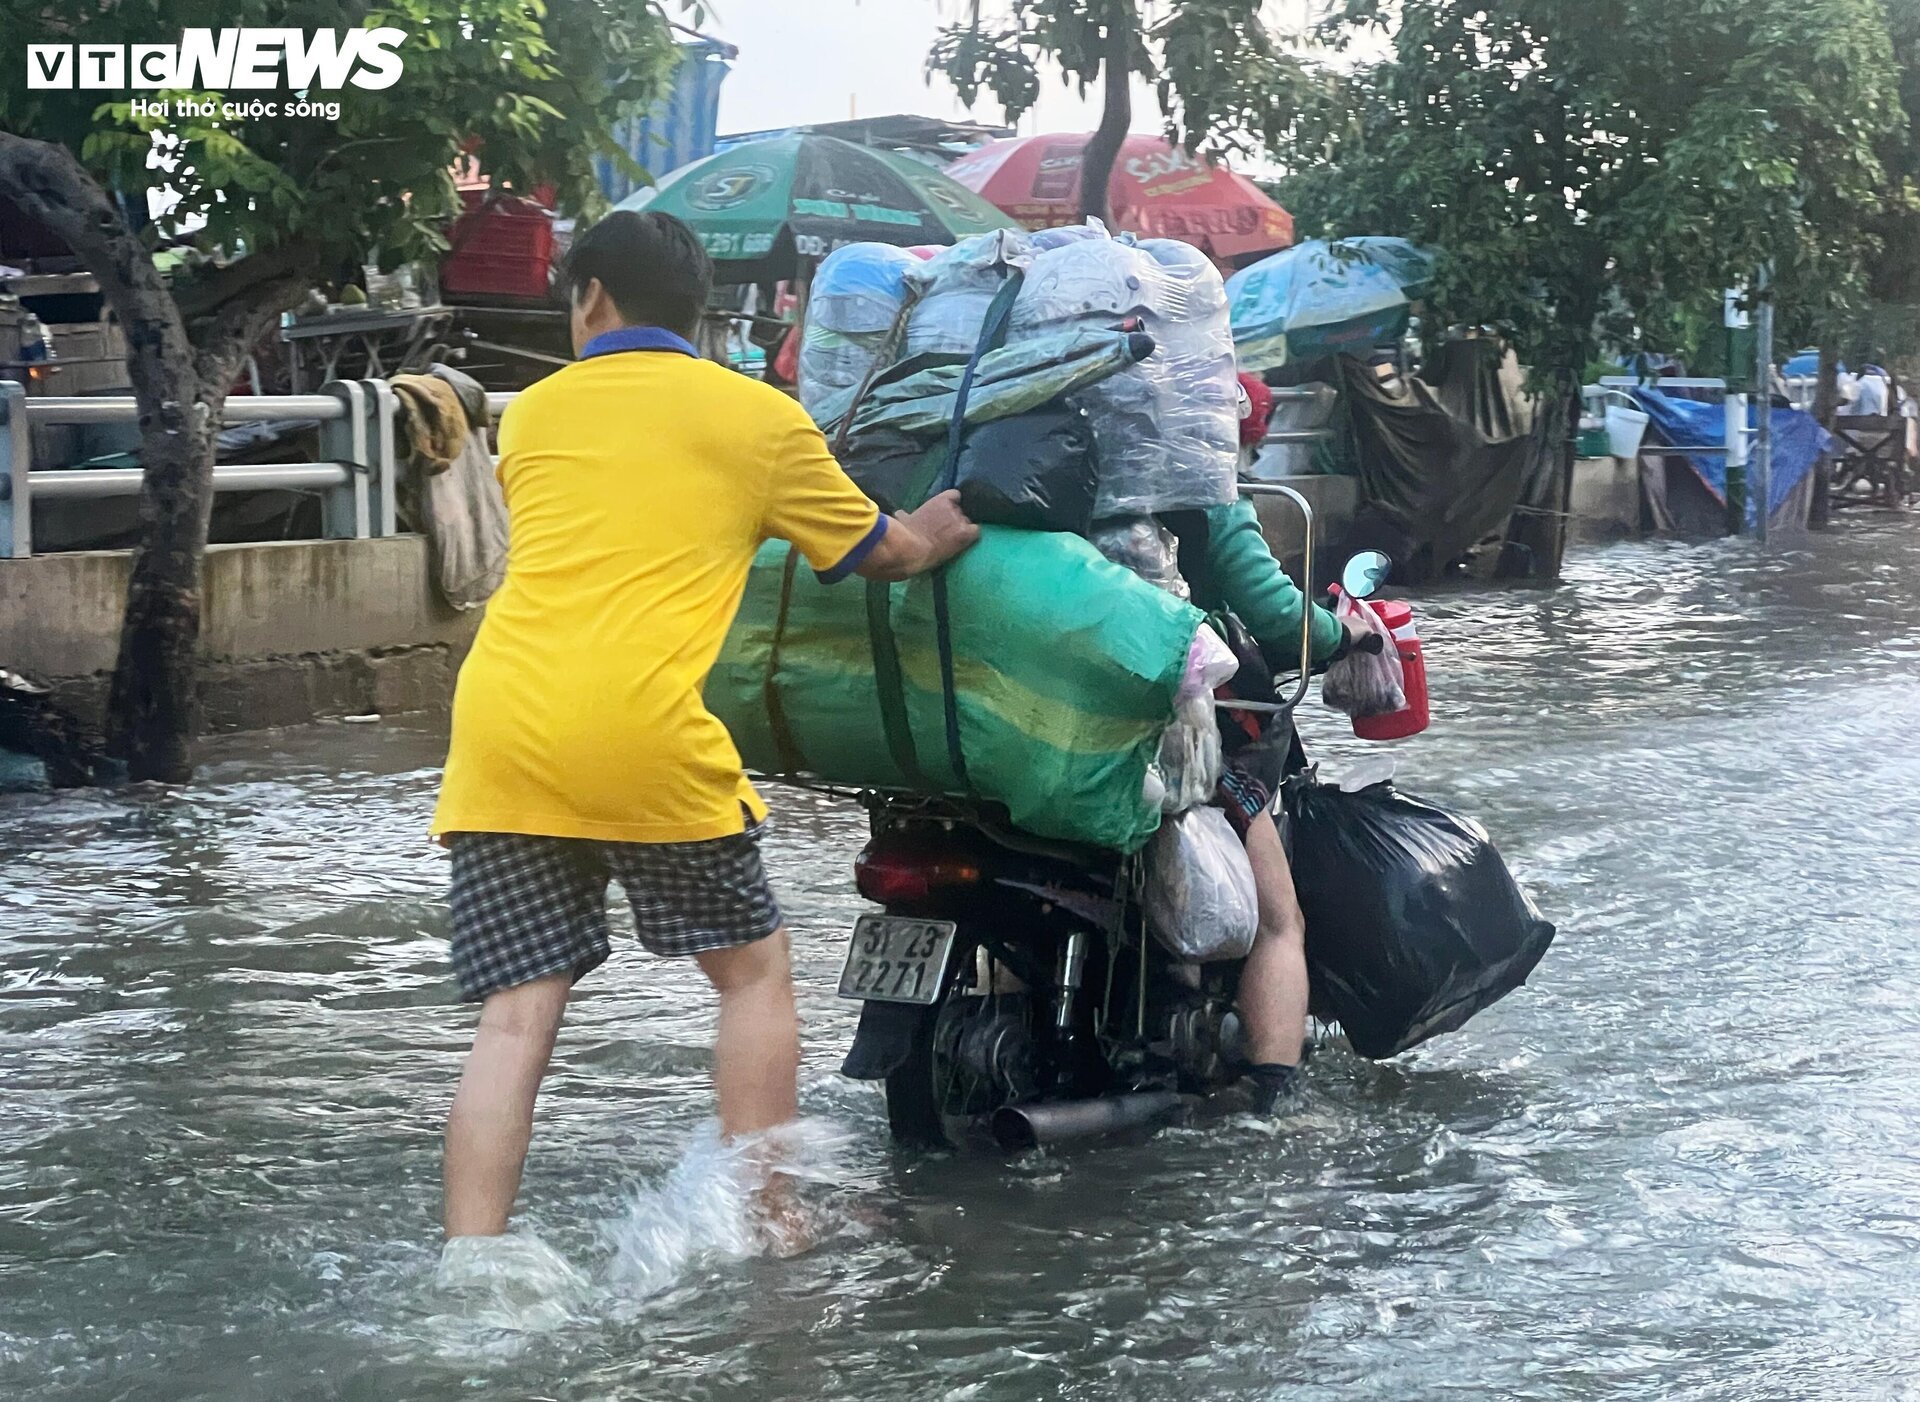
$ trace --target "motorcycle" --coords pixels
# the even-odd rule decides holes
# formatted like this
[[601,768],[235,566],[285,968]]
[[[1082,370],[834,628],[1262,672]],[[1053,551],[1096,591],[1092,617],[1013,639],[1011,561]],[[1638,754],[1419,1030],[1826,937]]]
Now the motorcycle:
[[[1239,1080],[1241,1028],[1233,1004],[1242,962],[1186,963],[1150,936],[1144,914],[1142,857],[1038,839],[998,822],[988,809],[955,799],[876,791],[862,795],[872,835],[855,862],[855,886],[882,911],[860,916],[851,935],[838,994],[863,1003],[859,1025],[841,1072],[854,1080],[882,1081],[894,1140],[915,1147],[962,1147],[986,1137],[1008,1151],[1160,1126],[1180,1115],[1190,1097],[1212,1095]],[[1299,675],[1286,699],[1221,701],[1223,707],[1286,715],[1304,698],[1311,667],[1310,616],[1303,619]],[[1386,556],[1366,551],[1342,570],[1342,587],[1356,598],[1368,597],[1387,576]],[[1242,490],[1290,497],[1308,518],[1306,574],[1311,579],[1312,509],[1290,488],[1250,484]]]

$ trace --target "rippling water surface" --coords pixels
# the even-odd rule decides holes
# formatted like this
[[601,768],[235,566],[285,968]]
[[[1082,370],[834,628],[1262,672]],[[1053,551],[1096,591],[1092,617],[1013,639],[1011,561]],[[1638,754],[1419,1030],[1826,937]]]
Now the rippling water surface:
[[[805,1028],[804,1109],[838,1134],[829,1242],[795,1261],[686,1250],[640,1294],[629,1269],[702,1188],[711,1006],[695,975],[626,947],[584,986],[560,1042],[522,1202],[568,1283],[502,1321],[435,1289],[439,1130],[472,1016],[448,1001],[441,856],[422,839],[444,740],[403,726],[324,726],[220,742],[191,792],[0,798],[0,1395],[45,1398],[1361,1398],[1876,1398],[1920,1395],[1920,628],[1920,533],[1866,522],[1797,549],[1631,544],[1577,555],[1557,590],[1435,593],[1421,602],[1438,710],[1434,731],[1400,748],[1401,784],[1481,816],[1563,933],[1534,982],[1457,1034],[1383,1066],[1331,1052],[1314,1062],[1312,1109],[1279,1128],[1230,1119],[1127,1147],[998,1160],[911,1157],[889,1149],[879,1095],[834,1075],[854,1018],[832,995],[861,815],[805,794],[776,794],[775,876],[794,925]],[[1316,714],[1309,744],[1333,768],[1359,748]]]

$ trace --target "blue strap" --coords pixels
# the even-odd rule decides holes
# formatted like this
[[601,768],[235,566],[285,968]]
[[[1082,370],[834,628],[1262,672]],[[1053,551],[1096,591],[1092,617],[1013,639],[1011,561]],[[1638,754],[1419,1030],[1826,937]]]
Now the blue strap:
[[930,494],[936,494],[956,485],[961,446],[965,431],[965,414],[978,365],[985,354],[1003,345],[1007,334],[1013,305],[1024,280],[1024,270],[1013,267],[987,310],[979,339],[964,372],[955,397],[955,404],[949,430],[946,462]]
[[[965,430],[965,413],[977,367],[984,355],[1004,344],[1014,303],[1024,278],[1023,271],[1015,267],[995,297],[984,318],[982,332],[958,387],[948,438],[946,462],[933,488],[934,495],[953,487],[956,483],[961,446]],[[945,565],[933,572],[932,587],[937,647],[943,695],[945,731],[949,760],[956,779],[969,793],[973,792],[962,745],[958,710]]]
[[584,360],[614,353],[633,351],[656,351],[676,353],[699,359],[699,353],[696,347],[684,337],[663,327],[653,326],[629,326],[602,333],[594,337],[581,349],[578,358]]

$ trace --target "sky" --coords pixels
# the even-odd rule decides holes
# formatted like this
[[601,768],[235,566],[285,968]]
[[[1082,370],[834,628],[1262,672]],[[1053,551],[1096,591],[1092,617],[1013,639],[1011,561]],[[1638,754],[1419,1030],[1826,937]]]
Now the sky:
[[[971,114],[944,79],[927,84],[923,62],[940,26],[962,18],[967,0],[704,0],[710,13],[703,30],[735,44],[742,52],[722,89],[720,128],[722,134],[825,121],[908,113],[1000,123],[1004,120],[997,102],[985,95]],[[1043,83],[1040,102],[1018,126],[1022,135],[1093,129],[1099,117],[1099,93],[1084,98],[1057,78]],[[1268,23],[1281,31],[1300,29],[1321,0],[1265,0]],[[1152,90],[1136,82],[1133,130],[1157,133],[1162,123]]]
[[[740,56],[722,88],[720,126],[721,133],[898,113],[964,118],[970,113],[944,80],[929,87],[923,73],[925,57],[941,24],[959,18],[964,0],[710,0],[705,31],[740,47]],[[1098,100],[1082,101],[1066,84],[1047,84],[1036,112],[1020,124],[1023,133],[1092,129],[1098,118]],[[995,124],[1003,120],[998,104],[987,96],[979,104],[972,119]],[[1158,109],[1137,101],[1135,129],[1154,130]]]

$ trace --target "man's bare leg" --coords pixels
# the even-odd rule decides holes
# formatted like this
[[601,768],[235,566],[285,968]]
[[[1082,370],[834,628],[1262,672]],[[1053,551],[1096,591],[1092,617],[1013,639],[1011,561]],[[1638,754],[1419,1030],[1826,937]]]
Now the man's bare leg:
[[697,956],[699,965],[721,995],[713,1071],[721,1130],[728,1139],[754,1134],[793,1120],[797,1111],[798,1025],[790,967],[788,935],[784,927],[762,941]]
[[547,1067],[573,982],[570,974],[558,974],[488,995],[448,1120],[445,1141],[444,1192],[444,1230],[447,1237],[504,1234],[520,1183],[531,1135],[536,1094]]
[[1263,813],[1250,824],[1246,847],[1258,894],[1259,926],[1254,946],[1243,966],[1236,1003],[1248,1037],[1247,1060],[1254,1065],[1295,1067],[1300,1061],[1307,1030],[1309,987],[1304,950],[1304,919],[1299,906],[1285,850],[1270,813]]

